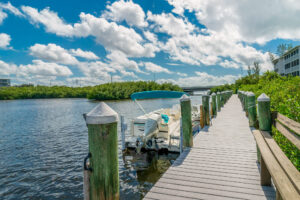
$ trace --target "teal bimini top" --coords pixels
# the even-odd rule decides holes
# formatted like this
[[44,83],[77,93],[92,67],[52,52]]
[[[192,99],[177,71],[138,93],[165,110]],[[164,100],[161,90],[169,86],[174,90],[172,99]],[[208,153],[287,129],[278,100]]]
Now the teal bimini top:
[[155,91],[147,91],[139,92],[131,94],[131,98],[132,100],[141,99],[147,99],[164,98],[178,98],[183,97],[181,96],[185,94],[188,95],[188,94],[184,92],[174,91],[164,91],[159,90]]

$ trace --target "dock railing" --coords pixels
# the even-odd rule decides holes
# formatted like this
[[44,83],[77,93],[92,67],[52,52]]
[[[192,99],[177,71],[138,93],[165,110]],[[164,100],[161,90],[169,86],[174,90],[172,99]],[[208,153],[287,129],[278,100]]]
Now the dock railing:
[[[272,179],[276,189],[276,199],[282,199],[286,200],[295,199],[300,199],[300,173],[297,169],[281,149],[272,136],[271,129],[273,124],[276,129],[299,150],[300,148],[300,123],[297,122],[277,112],[270,112],[270,98],[263,93],[257,99],[257,113],[256,110],[255,97],[253,93],[242,91],[238,91],[238,96],[240,99],[244,109],[248,116],[250,126],[258,126],[258,129],[252,131],[256,141],[259,153],[257,158],[260,163],[261,185],[268,186],[272,185]],[[295,156],[299,158],[298,163],[300,160],[300,154]]]

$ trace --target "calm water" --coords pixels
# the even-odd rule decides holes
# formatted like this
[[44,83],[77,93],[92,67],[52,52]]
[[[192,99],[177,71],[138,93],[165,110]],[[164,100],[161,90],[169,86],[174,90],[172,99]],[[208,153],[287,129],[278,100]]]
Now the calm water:
[[[44,100],[28,100],[0,101],[0,195],[0,199],[83,199],[83,159],[86,155],[88,151],[88,146],[87,129],[82,114],[90,111],[98,102],[81,99],[46,99]],[[139,156],[129,155],[122,155],[121,150],[121,142],[119,138],[119,162],[120,184],[120,195],[121,199],[141,199],[177,157],[177,154],[159,155],[153,152]],[[124,116],[127,123],[133,118],[142,114],[142,113],[132,101],[108,101],[107,104],[112,107],[115,111]],[[160,99],[156,100],[147,100],[140,102],[147,112],[163,107],[170,107],[174,104],[180,103],[178,99],[167,100]],[[192,97],[192,103],[200,103],[201,97]]]

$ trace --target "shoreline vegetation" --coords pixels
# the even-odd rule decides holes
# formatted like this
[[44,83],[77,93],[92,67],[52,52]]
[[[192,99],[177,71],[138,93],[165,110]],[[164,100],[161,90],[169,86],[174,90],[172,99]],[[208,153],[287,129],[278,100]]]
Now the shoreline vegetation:
[[171,83],[164,83],[160,84],[153,81],[139,81],[135,82],[122,82],[108,83],[95,86],[79,87],[57,86],[26,86],[18,87],[14,86],[10,87],[0,87],[0,100],[32,99],[57,98],[86,98],[96,100],[115,100],[130,99],[130,95],[135,92],[138,92],[150,90],[160,90],[179,91],[183,91],[180,87]]
[[[277,111],[291,119],[300,123],[300,77],[298,76],[293,77],[291,76],[285,77],[281,76],[275,72],[267,72],[262,75],[254,74],[250,74],[237,80],[234,84],[229,85],[229,84],[212,88],[210,92],[215,92],[227,90],[233,90],[236,94],[237,90],[247,91],[250,91],[254,93],[257,98],[260,94],[264,93],[270,97],[271,101],[271,111]],[[278,131],[272,126],[272,135],[275,140],[283,151],[300,172],[300,150],[290,142]]]

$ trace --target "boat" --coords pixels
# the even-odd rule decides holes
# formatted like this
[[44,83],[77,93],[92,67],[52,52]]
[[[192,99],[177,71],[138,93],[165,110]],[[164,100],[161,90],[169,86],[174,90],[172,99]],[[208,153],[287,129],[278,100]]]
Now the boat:
[[[125,139],[125,147],[127,148],[136,149],[137,152],[141,152],[141,150],[152,151],[158,151],[165,150],[169,152],[180,152],[180,142],[181,127],[180,129],[181,118],[180,105],[178,104],[173,105],[171,108],[166,108],[160,109],[147,113],[143,108],[137,101],[139,99],[168,98],[179,98],[187,94],[183,92],[167,91],[144,91],[146,92],[133,93],[130,98],[135,102],[144,113],[144,114],[135,118],[131,121],[130,128],[130,132]],[[200,117],[200,105],[192,106],[193,133],[200,131],[199,125]]]

